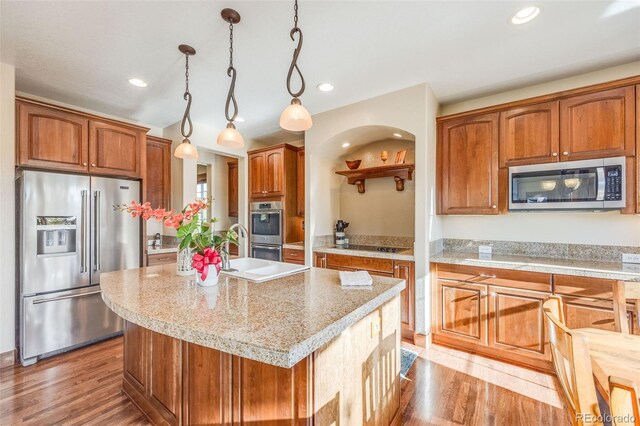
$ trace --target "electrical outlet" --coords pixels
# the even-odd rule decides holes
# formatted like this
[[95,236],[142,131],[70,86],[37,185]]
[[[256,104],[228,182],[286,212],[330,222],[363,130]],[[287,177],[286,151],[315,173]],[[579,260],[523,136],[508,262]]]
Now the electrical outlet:
[[640,273],[640,264],[628,263],[624,263],[622,266],[622,270],[626,272],[639,273]]
[[480,245],[478,248],[478,252],[482,254],[492,254],[492,246],[486,245]]
[[622,256],[622,262],[625,263],[631,263],[640,264],[640,254],[623,253]]

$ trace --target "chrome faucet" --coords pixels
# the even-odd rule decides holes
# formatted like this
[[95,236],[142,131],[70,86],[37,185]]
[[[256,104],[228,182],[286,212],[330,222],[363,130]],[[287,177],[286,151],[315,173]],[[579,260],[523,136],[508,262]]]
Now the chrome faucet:
[[[225,243],[225,249],[222,255],[222,270],[227,271],[231,270],[229,257],[229,242],[228,239]],[[238,237],[246,238],[248,236],[248,232],[246,228],[239,223],[231,225],[227,232],[235,232],[236,229],[238,229]]]

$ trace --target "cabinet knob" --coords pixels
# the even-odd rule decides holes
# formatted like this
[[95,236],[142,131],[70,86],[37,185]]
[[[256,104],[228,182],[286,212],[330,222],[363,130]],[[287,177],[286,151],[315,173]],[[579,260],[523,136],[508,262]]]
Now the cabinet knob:
[[93,163],[92,162],[91,167],[96,167],[96,165],[97,164]]
[[493,208],[491,209],[495,209],[498,207],[495,205],[490,206]]
[[483,290],[483,291],[480,292],[481,296],[486,296],[487,294],[487,292]]
[[554,157],[557,157],[559,155],[557,154],[559,153],[556,152],[552,153],[553,158]]
[[87,166],[87,162],[83,162],[83,164],[82,162],[83,166]]
[[564,151],[563,154],[564,156],[568,156],[569,155],[568,151]]

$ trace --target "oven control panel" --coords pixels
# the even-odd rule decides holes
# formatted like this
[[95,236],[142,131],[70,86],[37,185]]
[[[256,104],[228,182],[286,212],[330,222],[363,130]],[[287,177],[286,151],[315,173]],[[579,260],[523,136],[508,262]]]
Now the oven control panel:
[[622,178],[623,180],[622,168],[619,164],[615,166],[605,166],[605,201],[617,201],[622,200]]

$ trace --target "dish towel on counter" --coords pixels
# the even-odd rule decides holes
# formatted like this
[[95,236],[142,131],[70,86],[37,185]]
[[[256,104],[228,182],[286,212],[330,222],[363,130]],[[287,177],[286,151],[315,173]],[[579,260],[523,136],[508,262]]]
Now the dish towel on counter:
[[352,272],[340,271],[339,274],[342,286],[372,286],[372,278],[367,271],[358,271]]

